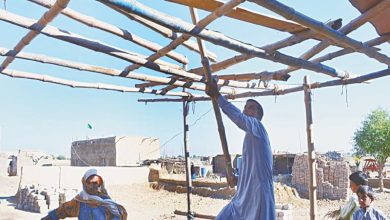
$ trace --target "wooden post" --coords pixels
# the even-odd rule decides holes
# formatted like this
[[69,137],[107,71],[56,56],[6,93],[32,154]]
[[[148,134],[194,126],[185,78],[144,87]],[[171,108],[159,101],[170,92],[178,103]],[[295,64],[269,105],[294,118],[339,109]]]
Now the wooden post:
[[[223,151],[225,159],[226,169],[226,174],[228,185],[232,188],[236,187],[235,186],[235,180],[233,176],[233,171],[232,166],[231,159],[228,147],[225,131],[223,123],[220,109],[218,105],[217,98],[219,97],[211,97],[213,107],[216,119],[217,120],[218,130]],[[210,66],[208,58],[205,55],[205,46],[200,38],[197,38],[198,45],[200,50],[201,60],[204,69],[204,73],[207,81],[207,83],[213,83],[212,80]],[[191,15],[193,23],[197,23],[198,21],[197,14],[195,10],[196,9],[190,8]]]
[[[188,135],[189,127],[187,121],[188,114],[189,108],[189,102],[185,99],[183,99],[183,125],[184,131],[183,135],[185,160],[186,172],[187,192],[187,219],[190,220],[194,218],[193,214],[191,210],[191,197],[190,199],[192,188],[192,181],[191,176],[190,161],[189,154],[188,139]],[[185,88],[183,88],[183,92],[185,92]]]
[[308,76],[304,76],[304,95],[306,114],[306,126],[307,132],[308,154],[308,160],[310,179],[309,193],[310,203],[310,220],[316,219],[317,213],[317,197],[316,192],[317,194],[316,173],[316,163],[315,158],[314,143],[312,137],[312,130],[313,122],[312,118],[311,95],[311,90],[309,81]]

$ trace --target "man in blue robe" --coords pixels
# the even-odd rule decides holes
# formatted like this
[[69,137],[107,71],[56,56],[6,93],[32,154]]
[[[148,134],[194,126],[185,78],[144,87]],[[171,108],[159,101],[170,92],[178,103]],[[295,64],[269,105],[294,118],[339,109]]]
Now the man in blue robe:
[[206,87],[206,93],[211,97],[218,97],[218,102],[219,106],[222,110],[238,127],[246,132],[243,146],[242,163],[239,174],[236,194],[230,203],[226,205],[218,215],[216,220],[275,220],[275,205],[272,169],[273,164],[272,159],[272,153],[269,140],[268,135],[261,121],[263,116],[263,110],[261,105],[256,101],[252,99],[247,100],[243,112],[229,102],[219,93],[217,85],[214,82]]

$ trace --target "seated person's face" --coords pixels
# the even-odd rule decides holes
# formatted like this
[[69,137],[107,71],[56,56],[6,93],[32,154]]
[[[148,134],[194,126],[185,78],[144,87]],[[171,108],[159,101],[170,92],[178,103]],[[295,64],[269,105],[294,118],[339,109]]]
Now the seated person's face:
[[89,177],[86,181],[86,190],[88,194],[93,195],[97,195],[99,191],[99,187],[101,186],[102,182],[100,177],[96,175]]
[[358,199],[360,207],[363,208],[369,207],[372,202],[372,200],[368,195],[363,193],[359,193],[358,195]]

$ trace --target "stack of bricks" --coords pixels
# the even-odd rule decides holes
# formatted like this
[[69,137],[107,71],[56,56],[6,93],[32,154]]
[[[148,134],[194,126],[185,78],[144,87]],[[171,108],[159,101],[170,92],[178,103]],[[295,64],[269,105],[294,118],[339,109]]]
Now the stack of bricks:
[[[316,161],[317,162],[316,167],[317,196],[318,199],[333,199],[331,200],[346,199],[349,195],[349,179],[350,171],[349,166],[346,162],[342,161],[327,161],[326,158],[321,157],[317,156]],[[310,184],[309,173],[308,160],[307,155],[297,155],[294,160],[292,175],[292,186],[296,188],[302,198],[309,198],[309,182]]]
[[277,204],[275,205],[276,211],[276,220],[293,220],[293,217],[292,212],[293,206],[290,204],[281,205],[283,204]]
[[32,187],[26,187],[20,190],[19,195],[18,204],[17,202],[16,208],[23,210],[40,213],[44,213],[48,212],[49,208],[46,199],[45,201],[45,197],[39,189],[34,186],[30,186]]
[[18,202],[16,208],[23,210],[40,213],[47,213],[48,211],[56,208],[63,203],[70,200],[77,194],[77,190],[72,190],[48,188],[37,187],[33,185],[29,187],[25,186],[22,190],[21,188],[19,192]]

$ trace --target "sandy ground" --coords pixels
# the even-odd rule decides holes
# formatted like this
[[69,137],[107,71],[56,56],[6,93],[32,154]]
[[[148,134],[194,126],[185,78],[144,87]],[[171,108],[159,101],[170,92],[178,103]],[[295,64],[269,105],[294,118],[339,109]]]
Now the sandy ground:
[[[147,184],[133,184],[122,186],[113,186],[108,188],[110,194],[114,200],[125,206],[129,214],[128,220],[139,219],[186,219],[186,217],[176,216],[172,213],[176,209],[185,211],[187,206],[186,194],[181,194],[169,192],[162,190],[157,190],[151,189]],[[17,190],[19,179],[18,177],[14,177],[0,176],[0,220],[30,220],[39,219],[45,215],[23,211],[15,209],[15,200],[14,196]],[[192,209],[198,213],[205,214],[216,215],[230,200],[208,198],[194,195],[192,197]],[[288,198],[287,201],[279,201],[283,203],[290,203],[294,205],[293,214],[295,220],[301,220],[309,219],[309,201],[304,199],[294,199]],[[323,219],[326,212],[337,208],[345,202],[343,201],[336,201],[322,200],[318,202],[318,209],[319,219]],[[377,193],[377,197],[376,206],[390,216],[390,189],[383,193]]]

